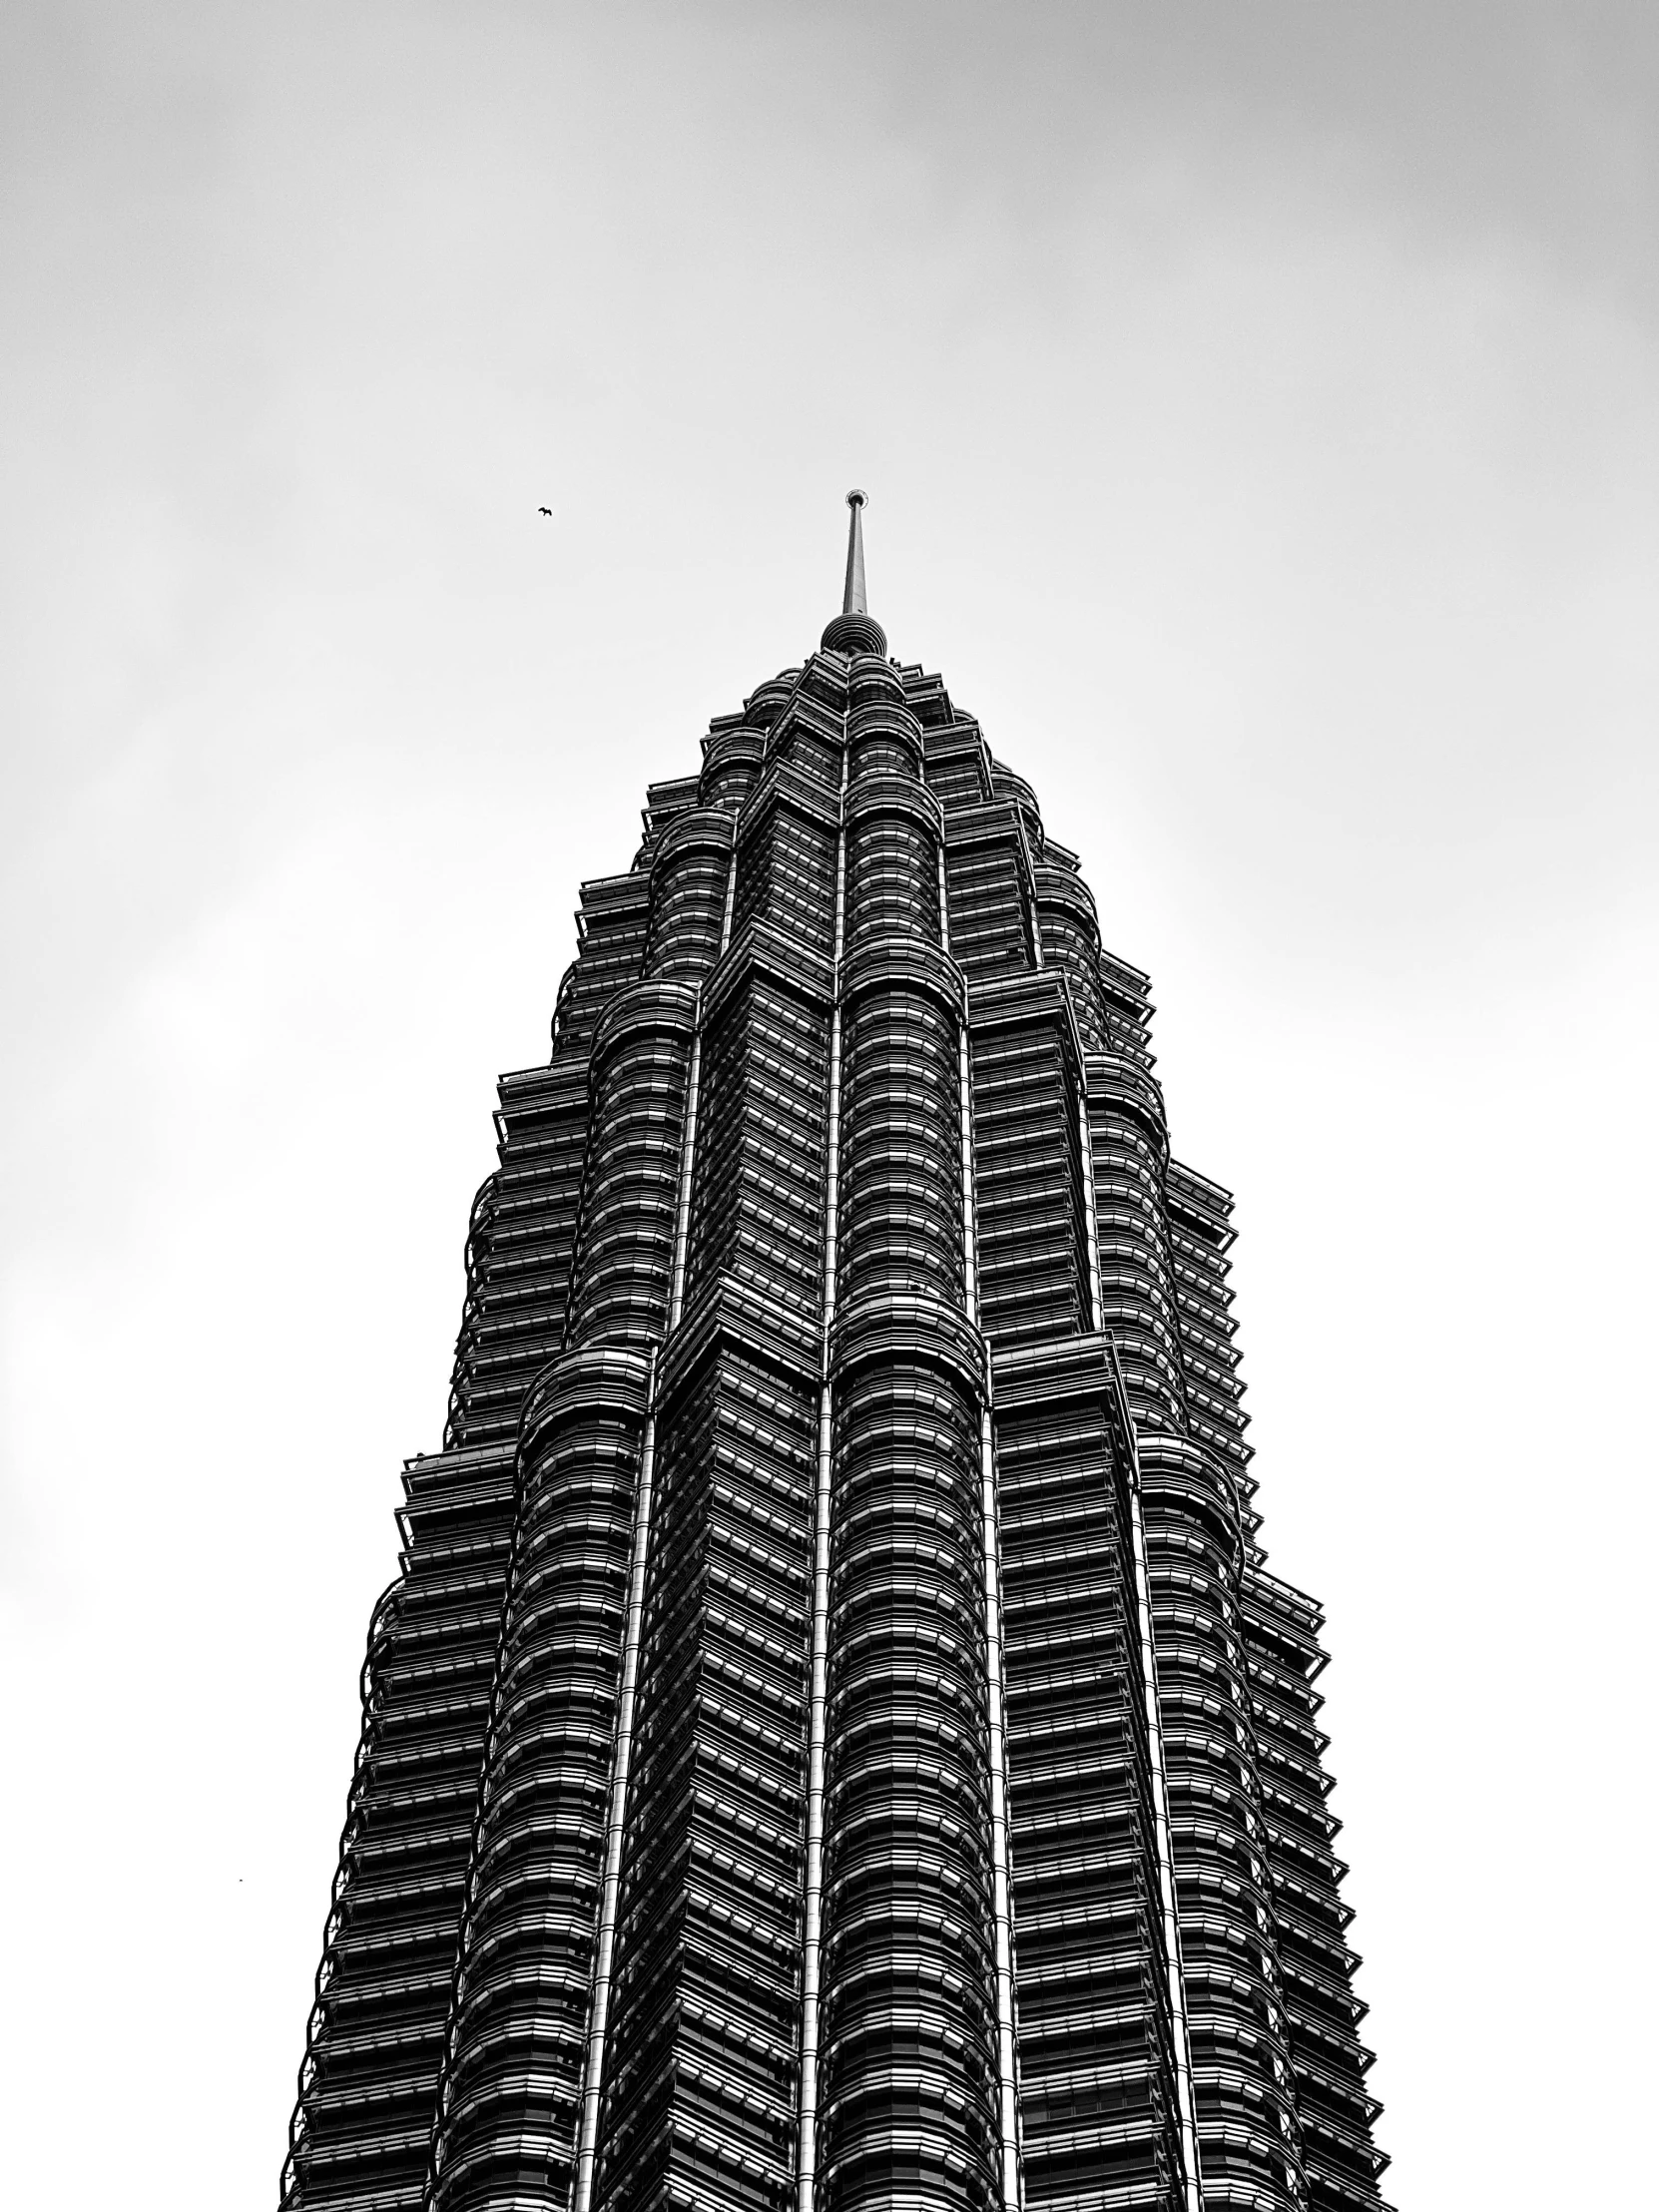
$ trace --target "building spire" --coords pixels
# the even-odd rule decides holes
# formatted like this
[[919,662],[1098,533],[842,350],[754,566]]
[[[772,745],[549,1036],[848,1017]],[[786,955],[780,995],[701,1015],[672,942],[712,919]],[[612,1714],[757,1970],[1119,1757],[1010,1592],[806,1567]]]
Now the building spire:
[[842,612],[823,632],[822,649],[846,655],[886,656],[885,632],[868,616],[861,518],[867,500],[864,491],[855,488],[845,495],[850,515]]
[[861,523],[861,512],[867,500],[863,490],[853,489],[845,495],[850,512],[847,559],[842,613],[847,614],[868,614]]

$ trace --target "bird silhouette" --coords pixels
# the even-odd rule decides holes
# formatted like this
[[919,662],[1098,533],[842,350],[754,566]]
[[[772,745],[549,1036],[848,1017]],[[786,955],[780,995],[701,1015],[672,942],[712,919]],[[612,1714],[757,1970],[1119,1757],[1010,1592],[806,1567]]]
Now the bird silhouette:
[[539,507],[538,514],[551,518],[553,511],[550,507],[544,505]]

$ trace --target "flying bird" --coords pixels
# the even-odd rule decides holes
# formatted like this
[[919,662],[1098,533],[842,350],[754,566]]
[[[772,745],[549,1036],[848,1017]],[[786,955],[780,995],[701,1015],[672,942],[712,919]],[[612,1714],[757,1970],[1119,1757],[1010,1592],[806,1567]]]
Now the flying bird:
[[544,505],[539,507],[538,514],[551,518],[553,511],[550,507]]

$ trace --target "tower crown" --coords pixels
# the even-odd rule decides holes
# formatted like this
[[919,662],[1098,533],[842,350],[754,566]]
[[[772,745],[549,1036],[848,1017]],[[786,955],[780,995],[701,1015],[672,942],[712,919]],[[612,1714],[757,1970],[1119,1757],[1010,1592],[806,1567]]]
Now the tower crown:
[[641,2212],[671,2204],[786,2212],[1058,2212],[1133,2201],[1139,2212],[1382,2212],[1318,1721],[1321,1609],[1268,1571],[1258,1538],[1229,1307],[1230,1196],[1170,1155],[1144,974],[1101,947],[1094,898],[1031,792],[925,669],[891,662],[867,609],[859,491],[852,492],[842,608],[818,653],[712,721],[699,771],[651,785],[633,867],[583,884],[578,955],[558,991],[550,1060],[502,1078],[498,1163],[474,1205],[444,1449],[407,1465],[399,1579],[372,1612],[358,1745],[283,2180],[282,2212]]
[[845,494],[850,516],[842,612],[828,625],[821,640],[822,649],[847,655],[870,654],[885,658],[887,643],[883,629],[868,615],[861,522],[861,511],[867,503],[866,493],[856,488]]

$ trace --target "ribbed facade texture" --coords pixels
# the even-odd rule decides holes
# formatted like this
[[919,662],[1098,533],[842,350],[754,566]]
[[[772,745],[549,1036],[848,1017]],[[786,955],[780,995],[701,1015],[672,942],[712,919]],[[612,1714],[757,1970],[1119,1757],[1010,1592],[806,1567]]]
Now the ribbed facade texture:
[[1104,950],[1078,864],[937,678],[894,661],[865,611],[856,506],[845,608],[815,653],[711,726],[699,774],[652,787],[633,867],[582,886],[579,955],[560,987],[550,1064],[502,1078],[499,1163],[474,1205],[445,1447],[405,1467],[401,1571],[371,1617],[359,1744],[282,2184],[283,2212],[1375,2212],[1381,2198],[1319,1714],[1320,1610],[1264,1564],[1230,1318],[1228,1194],[1171,1157],[1148,1036],[1147,977]]

